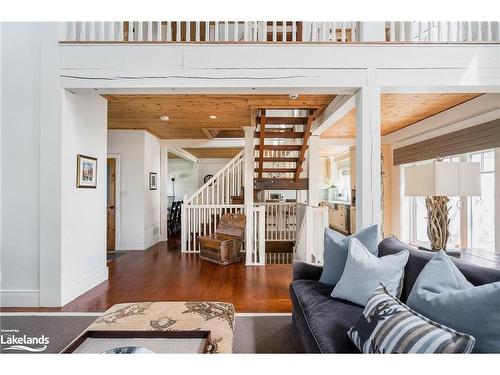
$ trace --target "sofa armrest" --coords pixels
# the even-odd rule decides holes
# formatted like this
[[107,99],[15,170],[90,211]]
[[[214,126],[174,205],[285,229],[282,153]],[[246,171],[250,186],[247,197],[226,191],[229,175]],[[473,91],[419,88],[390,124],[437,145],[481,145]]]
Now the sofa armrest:
[[323,266],[310,264],[299,261],[293,261],[293,280],[303,279],[308,280],[319,280],[321,276],[323,268]]

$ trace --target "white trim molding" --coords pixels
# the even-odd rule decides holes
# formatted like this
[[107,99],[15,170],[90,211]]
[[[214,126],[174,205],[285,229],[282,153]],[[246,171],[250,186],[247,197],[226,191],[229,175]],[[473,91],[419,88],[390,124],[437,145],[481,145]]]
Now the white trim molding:
[[119,246],[120,242],[121,234],[121,154],[108,154],[107,156],[108,160],[110,158],[115,159],[116,163],[115,168],[115,251],[121,250]]
[[109,271],[107,265],[106,267],[91,273],[68,287],[67,285],[63,285],[62,291],[61,302],[61,306],[63,306],[76,298],[80,296],[84,293],[95,287],[108,279]]
[[40,306],[40,294],[39,290],[0,290],[0,305],[3,307],[36,307]]

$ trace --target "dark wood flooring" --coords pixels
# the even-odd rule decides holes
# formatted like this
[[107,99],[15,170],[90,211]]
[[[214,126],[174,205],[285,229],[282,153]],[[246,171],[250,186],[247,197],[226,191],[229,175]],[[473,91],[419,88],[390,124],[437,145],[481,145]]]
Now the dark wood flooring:
[[181,254],[179,241],[174,239],[156,245],[145,251],[130,251],[108,263],[109,271],[109,279],[61,308],[2,308],[1,311],[52,311],[75,312],[101,312],[118,303],[148,301],[199,301],[203,300],[224,301],[234,303],[237,312],[291,312],[291,304],[288,292],[288,287],[291,280],[291,265],[269,265],[261,267],[247,267],[242,263],[236,263],[225,267],[199,260],[196,254]]

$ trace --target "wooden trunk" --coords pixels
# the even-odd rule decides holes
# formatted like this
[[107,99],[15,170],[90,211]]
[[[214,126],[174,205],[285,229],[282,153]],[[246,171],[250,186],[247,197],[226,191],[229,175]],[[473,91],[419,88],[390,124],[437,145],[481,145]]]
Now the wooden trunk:
[[205,236],[199,236],[198,239],[200,246],[200,259],[216,263],[221,265],[225,265],[244,260],[241,254],[246,217],[242,214],[224,214],[221,219],[215,233]]

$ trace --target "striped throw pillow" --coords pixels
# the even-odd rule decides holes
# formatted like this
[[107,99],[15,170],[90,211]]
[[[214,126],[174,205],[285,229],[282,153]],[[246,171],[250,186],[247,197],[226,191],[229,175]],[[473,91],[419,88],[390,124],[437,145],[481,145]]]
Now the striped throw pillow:
[[348,336],[362,353],[471,353],[475,342],[474,337],[457,331],[432,321],[412,310],[396,298],[390,295],[382,284],[375,291],[368,301],[362,315],[355,325],[348,332]]

